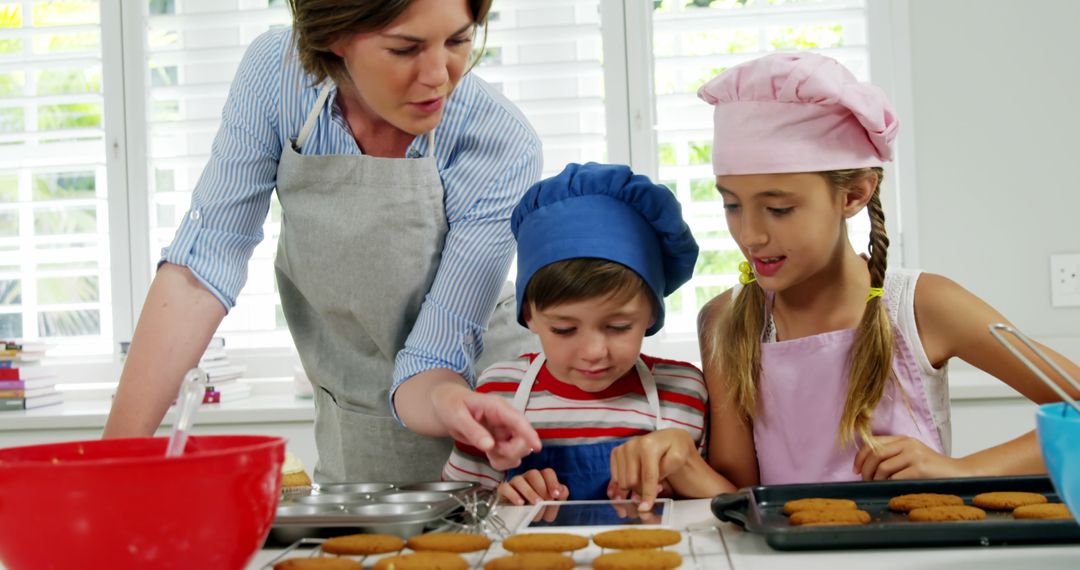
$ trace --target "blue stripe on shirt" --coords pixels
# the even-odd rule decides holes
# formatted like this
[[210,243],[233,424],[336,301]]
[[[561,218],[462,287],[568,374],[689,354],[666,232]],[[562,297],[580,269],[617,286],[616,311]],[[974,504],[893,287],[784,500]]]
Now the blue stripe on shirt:
[[[422,371],[445,367],[473,381],[473,365],[483,348],[482,338],[513,256],[514,246],[509,221],[511,211],[527,188],[541,177],[541,142],[522,114],[511,103],[472,73],[464,77],[448,100],[435,136],[435,158],[444,189],[444,205],[449,227],[438,271],[403,349],[397,354],[390,400],[400,383]],[[298,64],[290,28],[263,33],[249,46],[234,78],[206,168],[195,187],[190,210],[181,223],[171,245],[162,250],[162,261],[185,266],[230,310],[247,278],[247,264],[256,245],[261,241],[282,148],[296,137],[320,90]],[[304,155],[356,155],[361,154],[337,105],[326,104],[300,153]],[[407,156],[421,156],[427,152],[427,137],[419,136],[410,145]]]

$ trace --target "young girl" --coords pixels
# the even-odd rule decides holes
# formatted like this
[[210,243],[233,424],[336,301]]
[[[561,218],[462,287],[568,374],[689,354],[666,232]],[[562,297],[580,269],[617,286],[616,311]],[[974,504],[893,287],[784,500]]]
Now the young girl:
[[[731,234],[748,261],[742,265],[742,285],[717,296],[701,310],[699,329],[705,375],[710,389],[711,413],[708,464],[737,485],[1045,473],[1034,432],[966,457],[951,457],[947,362],[956,356],[995,376],[1036,403],[1055,401],[1055,394],[991,337],[987,326],[1006,319],[986,303],[945,277],[911,270],[887,270],[887,239],[880,197],[883,163],[890,160],[898,121],[881,90],[858,82],[846,68],[830,58],[808,53],[772,55],[731,68],[705,85],[698,95],[715,107],[714,170]],[[868,208],[871,230],[869,258],[858,256],[849,243],[845,220]],[[682,468],[669,466],[672,474],[688,468],[696,473],[693,490],[672,483],[678,493],[708,496],[718,489],[712,474],[691,458]],[[650,461],[685,442],[654,433]],[[1080,367],[1041,347],[1075,377]]]

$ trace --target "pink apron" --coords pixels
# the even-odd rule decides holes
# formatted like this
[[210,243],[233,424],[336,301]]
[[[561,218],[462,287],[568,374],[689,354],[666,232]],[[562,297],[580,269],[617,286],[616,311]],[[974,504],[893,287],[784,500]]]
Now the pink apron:
[[[862,478],[852,470],[858,447],[854,442],[841,447],[837,439],[838,426],[845,402],[850,370],[848,358],[857,331],[848,329],[780,342],[761,342],[761,373],[757,413],[754,422],[754,441],[762,485],[800,483],[854,481]],[[894,349],[893,370],[908,400],[898,391],[896,382],[889,382],[879,403],[872,415],[872,432],[876,435],[905,435],[919,440],[941,454],[943,447],[940,435],[931,415],[928,400],[914,356],[899,330],[894,326]],[[767,305],[773,305],[771,293]]]

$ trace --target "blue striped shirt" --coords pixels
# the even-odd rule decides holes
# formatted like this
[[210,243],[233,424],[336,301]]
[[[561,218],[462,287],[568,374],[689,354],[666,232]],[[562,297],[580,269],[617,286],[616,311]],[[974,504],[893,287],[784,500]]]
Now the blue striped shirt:
[[[436,276],[403,349],[397,354],[390,400],[400,383],[420,372],[437,368],[451,369],[473,382],[473,364],[483,349],[482,339],[515,250],[509,222],[511,211],[527,188],[539,179],[542,165],[541,141],[523,116],[507,99],[471,73],[462,79],[445,105],[443,118],[435,132],[436,163],[444,188],[444,206],[449,228]],[[262,226],[268,211],[282,148],[297,137],[308,112],[315,105],[319,90],[299,66],[290,28],[263,33],[249,46],[232,83],[208,163],[193,192],[190,211],[180,225],[171,245],[162,250],[162,261],[185,266],[230,310],[247,278],[247,262],[263,237]],[[326,104],[300,153],[304,155],[359,155],[359,149],[337,104]],[[419,136],[408,146],[407,157],[424,156],[428,137]]]

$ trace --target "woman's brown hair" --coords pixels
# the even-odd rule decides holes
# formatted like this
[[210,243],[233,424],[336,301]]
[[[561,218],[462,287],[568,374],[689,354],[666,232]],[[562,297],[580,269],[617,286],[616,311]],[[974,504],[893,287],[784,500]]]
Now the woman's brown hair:
[[[414,0],[371,0],[343,2],[339,0],[287,0],[293,19],[294,40],[297,46],[301,66],[313,79],[314,85],[329,77],[340,85],[350,80],[342,59],[332,52],[332,46],[341,38],[355,34],[375,31],[387,27],[403,13]],[[492,0],[466,0],[476,28],[483,28],[486,43],[487,20]],[[475,65],[483,51],[483,43],[469,66]]]
[[[752,420],[756,409],[761,367],[760,344],[763,336],[766,298],[764,290],[755,281],[743,286],[727,308],[721,308],[723,315],[717,328],[704,331],[706,357],[713,370],[723,370],[727,396],[745,420]],[[854,441],[856,436],[871,446],[877,446],[871,431],[871,414],[881,400],[887,383],[892,376],[893,334],[887,310],[881,296],[868,300],[857,329],[855,341],[849,356],[850,374],[846,399],[838,430],[839,443],[845,444]],[[889,241],[886,231],[880,197],[883,170],[879,167],[821,172],[833,189],[840,191],[850,188],[855,181],[876,174],[877,182],[867,208],[871,224],[868,267],[871,287],[881,289],[884,285]]]

